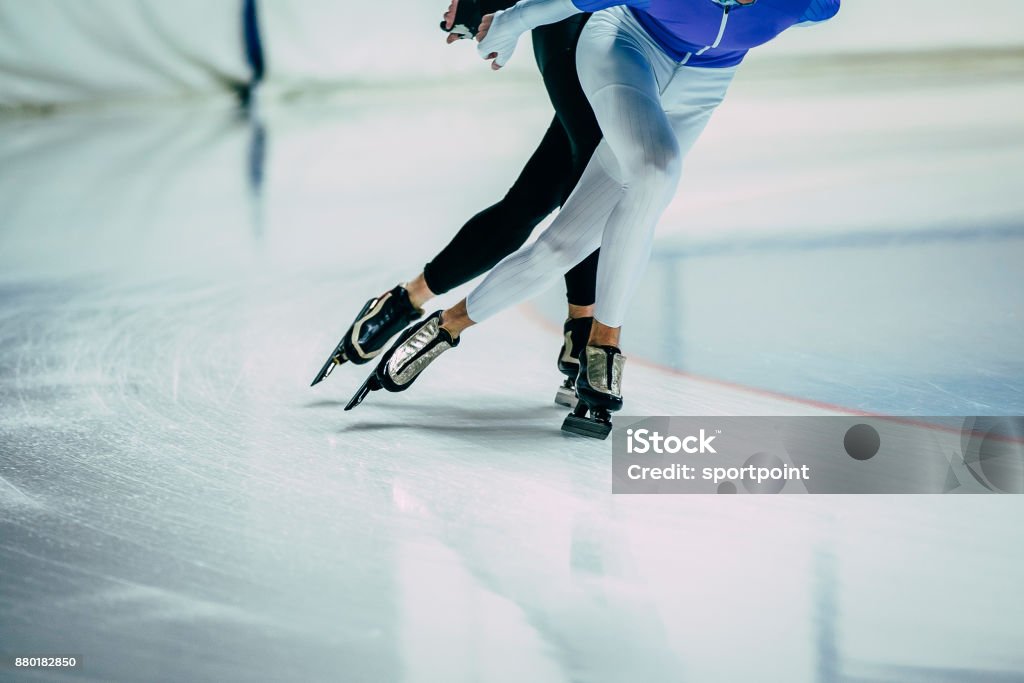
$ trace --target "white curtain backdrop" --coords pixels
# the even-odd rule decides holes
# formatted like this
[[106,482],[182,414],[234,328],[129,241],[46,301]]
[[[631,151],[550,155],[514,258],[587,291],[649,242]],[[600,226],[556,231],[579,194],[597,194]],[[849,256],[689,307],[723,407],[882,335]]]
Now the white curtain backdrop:
[[0,106],[64,104],[83,100],[141,98],[223,90],[250,77],[243,47],[240,1],[173,0],[0,0]]
[[[242,0],[0,0],[0,107],[61,104],[87,100],[162,97],[226,90],[249,79],[242,32]],[[290,89],[352,83],[413,82],[422,79],[484,72],[469,44],[446,46],[437,26],[447,0],[256,0],[270,88]],[[1019,0],[990,0],[982,5],[954,0],[846,0],[838,20],[816,28],[794,31],[758,53],[759,60],[781,55],[1010,46],[1024,47],[1020,26],[1024,24],[1024,3]],[[529,44],[525,39],[510,67],[512,73],[533,71]]]

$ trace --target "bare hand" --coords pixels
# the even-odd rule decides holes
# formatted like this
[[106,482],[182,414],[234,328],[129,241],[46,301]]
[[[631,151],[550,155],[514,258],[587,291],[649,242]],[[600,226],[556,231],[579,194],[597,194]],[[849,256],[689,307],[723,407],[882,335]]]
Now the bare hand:
[[446,30],[450,30],[453,28],[457,11],[459,0],[451,0],[447,10],[443,16],[445,23]]
[[482,41],[486,36],[493,22],[494,14],[492,13],[483,16],[479,25],[477,34],[475,38],[478,42]]
[[[451,31],[454,25],[459,0],[451,0],[448,8],[443,16],[446,30]],[[446,38],[446,43],[449,45],[463,38],[463,36],[457,34],[449,33]]]

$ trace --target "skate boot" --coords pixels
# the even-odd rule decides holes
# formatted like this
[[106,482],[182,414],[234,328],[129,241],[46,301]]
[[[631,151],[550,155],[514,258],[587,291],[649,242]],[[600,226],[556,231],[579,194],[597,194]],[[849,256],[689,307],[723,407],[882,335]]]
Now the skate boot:
[[367,302],[310,385],[313,386],[329,376],[335,367],[345,362],[356,364],[365,364],[378,355],[392,337],[412,322],[422,316],[423,311],[414,307],[409,300],[408,292],[403,286],[399,285],[388,292]]
[[593,317],[567,318],[563,326],[564,334],[564,341],[557,362],[558,369],[566,378],[558,390],[554,402],[558,405],[572,408],[576,406],[575,383],[579,370],[579,357],[589,338],[590,331],[593,321]]
[[611,346],[595,346],[587,345],[579,358],[580,368],[575,387],[578,400],[576,407],[565,419],[562,426],[563,431],[600,439],[606,439],[612,427],[610,413],[620,410],[623,404],[621,385],[625,359],[618,348]]
[[382,357],[374,371],[355,394],[345,408],[346,412],[359,405],[369,393],[383,388],[390,392],[400,392],[408,389],[424,369],[444,352],[459,345],[460,338],[452,338],[449,332],[441,326],[441,311],[437,311],[425,320],[406,329],[396,342]]

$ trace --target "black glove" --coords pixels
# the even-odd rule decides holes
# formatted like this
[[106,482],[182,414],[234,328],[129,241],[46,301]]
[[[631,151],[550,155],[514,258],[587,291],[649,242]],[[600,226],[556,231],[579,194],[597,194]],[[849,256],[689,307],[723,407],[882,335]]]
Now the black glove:
[[483,15],[478,0],[460,0],[458,4],[454,21],[451,30],[447,29],[445,21],[440,22],[441,29],[452,34],[457,35],[461,38],[472,38],[476,36]]

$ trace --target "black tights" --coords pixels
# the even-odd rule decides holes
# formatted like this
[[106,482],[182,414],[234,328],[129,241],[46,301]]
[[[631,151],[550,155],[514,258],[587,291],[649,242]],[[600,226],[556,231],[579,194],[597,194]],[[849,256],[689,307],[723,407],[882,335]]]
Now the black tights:
[[[511,188],[502,200],[477,214],[466,223],[445,248],[424,266],[424,277],[431,291],[439,295],[488,271],[502,259],[523,245],[535,227],[554,210],[562,205],[576,185],[601,137],[600,129],[578,79],[575,60],[576,44],[588,15],[577,15],[559,23],[534,29],[533,36],[535,57],[555,112],[554,118],[538,147]],[[569,304],[584,306],[594,304],[598,255],[596,251],[564,275]]]

